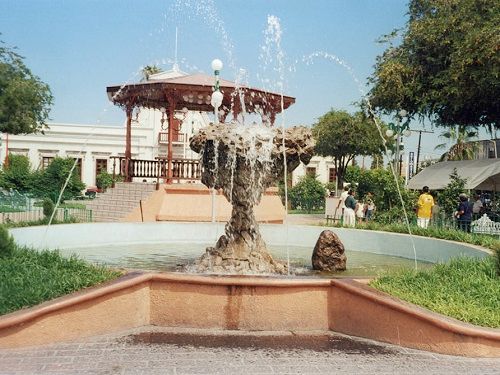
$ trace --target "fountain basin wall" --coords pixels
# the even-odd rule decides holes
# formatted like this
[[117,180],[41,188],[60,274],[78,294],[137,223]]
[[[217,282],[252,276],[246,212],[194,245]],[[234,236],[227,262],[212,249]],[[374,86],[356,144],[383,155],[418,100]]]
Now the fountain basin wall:
[[[262,331],[323,331],[330,330],[414,348],[455,355],[500,357],[500,330],[479,327],[457,321],[404,302],[350,279],[340,280],[238,276],[203,276],[178,273],[130,274],[110,283],[53,300],[37,306],[0,317],[0,348],[45,344],[108,333],[148,325],[203,329]],[[198,224],[146,223],[142,224],[119,223],[115,224],[98,224],[58,225],[50,228],[46,237],[44,227],[19,228],[10,230],[18,243],[38,247],[64,247],[81,246],[82,241],[91,245],[103,240],[114,243],[174,241],[178,242],[214,238],[224,230],[222,225]],[[347,246],[366,251],[393,252],[398,251],[413,257],[413,248],[405,247],[404,235],[335,229]],[[444,260],[448,257],[463,254],[483,257],[486,253],[478,248],[452,242],[416,238],[417,254],[424,259]],[[304,244],[316,239],[323,227],[263,225],[262,232],[267,242],[278,244],[294,241]],[[361,248],[364,243],[369,247]]]
[[[18,244],[39,248],[64,248],[68,249],[85,246],[130,244],[165,243],[215,243],[224,230],[224,223],[180,223],[170,222],[168,223],[95,223],[55,225],[48,228],[44,226],[10,229],[11,233]],[[268,246],[280,246],[287,245],[311,247],[311,253],[321,231],[329,229],[337,234],[347,249],[354,251],[365,251],[380,254],[397,256],[410,259],[414,259],[414,250],[409,236],[404,234],[314,226],[296,225],[260,224],[261,233]],[[474,257],[483,257],[488,254],[487,250],[476,246],[450,241],[414,236],[413,240],[415,244],[417,260],[435,262],[446,261],[452,257],[463,255]],[[200,245],[200,256],[204,250]]]
[[400,301],[352,280],[286,279],[241,276],[231,277],[201,276],[169,273],[151,274],[130,274],[106,285],[65,296],[32,308],[23,310],[0,317],[0,348],[40,345],[109,333],[149,325],[202,329],[265,331],[323,331],[330,330],[414,348],[456,355],[491,357],[500,357],[500,330],[482,328],[460,322]]

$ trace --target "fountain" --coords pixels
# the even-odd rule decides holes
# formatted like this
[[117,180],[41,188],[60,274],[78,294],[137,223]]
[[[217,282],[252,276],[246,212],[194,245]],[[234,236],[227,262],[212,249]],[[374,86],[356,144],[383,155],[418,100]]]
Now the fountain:
[[264,126],[247,126],[224,124],[213,124],[207,128],[201,130],[191,138],[190,147],[201,155],[203,166],[201,182],[210,188],[222,189],[224,195],[232,205],[232,215],[225,228],[225,234],[220,237],[215,246],[207,248],[206,253],[197,261],[197,270],[203,272],[232,273],[244,274],[253,273],[287,273],[287,266],[275,261],[269,253],[259,231],[259,227],[254,215],[253,206],[258,204],[264,190],[284,176],[284,168],[291,172],[302,162],[307,164],[313,155],[314,143],[310,130],[304,127],[294,127],[284,131]]

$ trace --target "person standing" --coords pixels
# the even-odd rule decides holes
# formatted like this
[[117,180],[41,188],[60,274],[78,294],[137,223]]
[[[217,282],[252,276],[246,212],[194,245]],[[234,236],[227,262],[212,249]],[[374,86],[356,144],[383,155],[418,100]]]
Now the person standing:
[[477,195],[476,193],[475,198],[472,208],[473,219],[478,219],[481,215],[481,213],[483,209],[483,204],[478,193]]
[[459,229],[469,233],[471,232],[472,209],[472,205],[470,203],[467,195],[462,192],[459,196],[459,204],[457,210],[455,214],[458,220],[458,227]]
[[430,224],[434,226],[440,226],[442,225],[441,212],[441,208],[439,205],[438,197],[436,192],[434,192],[431,194],[434,200],[434,205],[432,206],[431,213],[431,217]]
[[341,207],[341,218],[343,218],[345,207],[345,201],[348,196],[349,187],[345,186],[343,191],[340,196],[340,199],[337,206],[337,211],[339,207],[340,209]]
[[354,198],[354,192],[351,188],[349,191],[348,189],[348,195],[345,201],[345,207],[343,217],[343,225],[346,226],[355,227],[355,222],[356,218],[355,217],[356,201]]
[[362,202],[364,201],[359,200],[356,205],[355,215],[357,219],[358,224],[362,223],[365,218],[366,205]]
[[376,209],[376,207],[374,203],[372,198],[368,198],[367,201],[366,213],[365,217],[366,221],[370,221],[371,220]]
[[434,201],[433,197],[429,193],[429,186],[423,186],[422,193],[419,197],[417,205],[417,225],[423,228],[427,228],[431,217],[432,212],[432,208],[434,205]]

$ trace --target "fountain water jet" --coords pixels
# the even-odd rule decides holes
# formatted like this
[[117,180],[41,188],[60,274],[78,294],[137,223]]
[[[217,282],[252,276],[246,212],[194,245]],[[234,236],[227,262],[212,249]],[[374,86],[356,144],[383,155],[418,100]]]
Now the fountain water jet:
[[261,126],[247,126],[223,124],[212,124],[207,128],[202,129],[191,138],[190,147],[201,156],[203,168],[201,181],[209,188],[222,189],[224,195],[232,205],[232,215],[225,228],[225,234],[220,237],[214,247],[208,247],[206,253],[197,261],[197,270],[201,272],[234,273],[240,274],[257,273],[287,273],[287,267],[274,260],[269,253],[259,231],[259,227],[253,212],[254,205],[259,203],[261,196],[265,189],[282,178],[285,168],[292,172],[301,162],[308,164],[313,155],[314,143],[310,129],[303,127],[296,127],[284,130]]

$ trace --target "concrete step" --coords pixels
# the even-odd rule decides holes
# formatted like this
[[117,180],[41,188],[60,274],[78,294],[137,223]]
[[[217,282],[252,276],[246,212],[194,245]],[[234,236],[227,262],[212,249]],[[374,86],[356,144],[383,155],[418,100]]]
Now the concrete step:
[[156,185],[154,184],[136,183],[117,183],[115,188],[108,189],[105,193],[101,193],[92,201],[87,203],[87,207],[93,210],[93,220],[97,222],[107,222],[118,221],[126,216],[136,208],[140,206],[140,200],[144,201],[148,199],[151,194],[155,191]]

